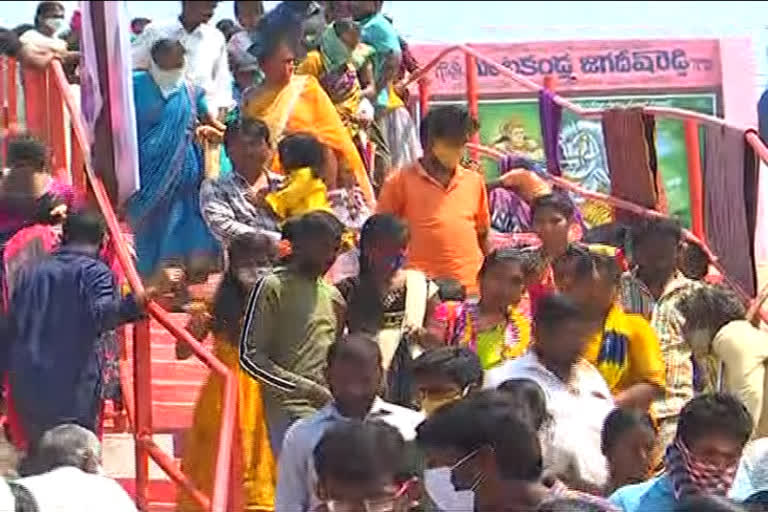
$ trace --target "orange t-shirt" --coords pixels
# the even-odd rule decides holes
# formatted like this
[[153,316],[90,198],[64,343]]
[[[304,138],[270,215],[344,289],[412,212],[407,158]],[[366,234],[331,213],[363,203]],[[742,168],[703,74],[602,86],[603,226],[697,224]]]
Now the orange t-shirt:
[[391,213],[403,219],[409,224],[410,238],[408,257],[409,267],[421,270],[431,278],[449,277],[456,279],[466,288],[468,294],[478,293],[477,276],[484,257],[478,237],[488,234],[490,223],[486,188],[482,175],[459,166],[446,188],[428,174],[418,162],[390,174],[382,189],[377,204],[378,213]]

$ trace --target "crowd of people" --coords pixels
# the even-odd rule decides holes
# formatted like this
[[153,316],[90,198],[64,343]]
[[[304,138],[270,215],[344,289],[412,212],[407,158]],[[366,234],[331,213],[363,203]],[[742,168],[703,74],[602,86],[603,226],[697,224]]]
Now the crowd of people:
[[[488,183],[464,149],[479,123],[460,105],[434,105],[417,126],[407,107],[406,79],[419,68],[377,1],[283,2],[267,13],[260,1],[235,1],[235,19],[211,25],[217,2],[183,1],[179,17],[165,22],[138,18],[131,22],[140,186],[122,210],[135,241],[136,264],[148,291],[134,295],[125,285],[103,222],[68,185],[51,177],[46,146],[26,133],[10,137],[0,191],[3,309],[0,337],[7,438],[25,455],[16,479],[0,480],[0,506],[8,510],[135,510],[123,490],[99,472],[102,407],[105,399],[119,400],[114,374],[117,326],[142,318],[147,300],[171,296],[168,306],[190,313],[188,328],[198,340],[212,338],[214,354],[235,373],[239,387],[233,500],[248,511],[313,512],[437,510],[442,511],[715,511],[768,510],[768,412],[767,337],[756,314],[713,274],[702,247],[685,238],[678,220],[633,218],[631,223],[587,230],[570,195],[551,187],[535,170],[516,168]],[[182,454],[181,470],[204,494],[212,492],[222,407],[223,377],[211,374],[201,388]],[[25,66],[43,66],[47,57],[77,62],[78,54],[60,37],[65,8],[56,2],[40,2],[33,29],[0,32],[4,52],[19,57]],[[515,195],[535,236],[504,245],[493,239],[494,219],[516,216],[503,201],[489,201],[489,192]],[[220,277],[212,298],[192,296],[189,285]],[[192,495],[179,490],[177,511],[203,510]],[[212,169],[203,150],[221,145]],[[176,357],[190,357],[190,349],[180,342]]]

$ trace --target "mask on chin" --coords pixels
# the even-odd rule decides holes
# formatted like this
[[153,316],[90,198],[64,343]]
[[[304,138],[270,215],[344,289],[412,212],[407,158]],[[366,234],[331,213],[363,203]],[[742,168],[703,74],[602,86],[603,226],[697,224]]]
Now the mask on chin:
[[438,467],[425,470],[423,475],[425,488],[438,510],[451,511],[470,511],[474,509],[474,500],[475,496],[473,491],[457,491],[451,481],[451,469],[448,467]]
[[449,145],[439,140],[436,140],[432,148],[432,152],[436,159],[447,169],[453,170],[460,164],[464,150],[464,146],[457,146]]
[[159,89],[163,97],[167,99],[170,95],[182,87],[184,81],[185,67],[171,70],[166,70],[162,69],[152,60],[150,63],[150,67],[149,72]]

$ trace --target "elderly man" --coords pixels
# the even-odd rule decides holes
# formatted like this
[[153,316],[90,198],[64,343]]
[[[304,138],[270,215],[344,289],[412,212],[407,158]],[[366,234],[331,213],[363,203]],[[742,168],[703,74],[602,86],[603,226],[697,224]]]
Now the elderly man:
[[74,512],[99,512],[107,510],[111,512],[136,512],[136,507],[127,492],[115,481],[101,475],[101,446],[96,436],[88,430],[73,424],[64,424],[47,431],[33,449],[28,462],[27,471],[29,475],[15,482],[27,491],[36,504],[39,511]]

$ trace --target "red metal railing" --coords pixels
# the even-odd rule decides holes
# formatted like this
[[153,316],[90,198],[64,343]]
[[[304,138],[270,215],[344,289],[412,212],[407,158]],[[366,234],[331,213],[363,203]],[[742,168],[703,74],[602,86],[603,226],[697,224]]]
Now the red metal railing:
[[[230,494],[230,479],[232,468],[232,449],[235,436],[237,404],[237,381],[234,373],[191,335],[188,331],[173,324],[167,312],[155,302],[151,301],[146,306],[147,314],[164,327],[178,340],[187,343],[198,358],[225,380],[221,428],[216,459],[213,489],[210,497],[199,491],[177,466],[173,458],[162,451],[153,441],[152,418],[150,333],[148,319],[135,323],[133,329],[133,390],[123,381],[126,408],[134,431],[136,451],[136,496],[139,509],[145,511],[149,509],[149,461],[150,457],[177,484],[183,487],[206,511],[221,512],[232,510],[233,504]],[[34,108],[26,108],[26,126],[35,134],[47,142],[51,148],[54,172],[68,178],[82,192],[89,184],[96,204],[103,214],[121,266],[131,287],[136,294],[143,295],[144,289],[102,180],[91,167],[86,132],[77,103],[60,63],[54,60],[46,70],[24,70],[25,108],[34,100]],[[13,59],[2,59],[4,83],[0,87],[0,105],[2,109],[2,126],[6,131],[17,123],[16,92],[17,65]],[[71,125],[71,148],[68,172],[65,130],[64,107],[68,113]]]
[[[185,330],[174,325],[166,311],[152,301],[146,306],[149,315],[170,331],[175,338],[189,344],[196,356],[225,379],[225,395],[213,493],[210,499],[198,490],[176,467],[172,459],[152,441],[151,382],[151,364],[148,320],[134,326],[134,393],[126,389],[126,401],[136,438],[136,478],[137,500],[141,509],[146,511],[148,504],[147,492],[149,480],[148,461],[150,457],[178,484],[185,488],[204,508],[217,512],[224,512],[230,504],[228,479],[232,465],[231,450],[236,426],[237,384],[233,373]],[[74,183],[82,188],[89,184],[108,224],[110,234],[116,242],[117,256],[134,291],[141,294],[143,288],[122,235],[118,221],[101,180],[89,165],[85,132],[77,107],[60,64],[55,61],[49,68],[47,105],[56,107],[62,99],[71,117],[72,129],[71,176]],[[698,123],[728,125],[723,119],[680,109],[648,106],[643,109],[650,114],[684,121],[689,162],[689,176],[693,232],[690,236],[700,241],[718,267],[718,261],[705,243],[701,172],[698,143]],[[478,82],[476,62],[480,60],[494,66],[500,74],[537,93],[543,86],[519,75],[466,45],[456,45],[445,49],[409,79],[409,83],[418,82],[419,98],[422,114],[427,111],[429,103],[429,82],[427,75],[445,55],[457,51],[465,53],[468,107],[477,116],[478,102]],[[550,177],[552,182],[575,192],[642,215],[657,216],[662,214],[614,197],[587,191],[566,180]],[[7,87],[1,100],[3,125],[7,129],[17,121],[15,87]],[[603,110],[585,109],[555,94],[554,101],[564,108],[584,117],[600,117]],[[747,132],[746,139],[763,161],[768,162],[768,149],[755,133]],[[469,147],[473,155],[483,154],[497,158],[501,155],[494,150],[480,145],[476,136]],[[62,130],[49,129],[50,142],[54,148],[64,147]],[[12,60],[4,60],[5,80],[15,76],[16,66]],[[45,126],[61,125],[55,113],[41,123]],[[768,287],[760,295],[768,294]],[[761,311],[764,320],[768,317]]]
[[[686,232],[686,236],[699,242],[724,278],[745,300],[754,304],[749,313],[759,313],[764,321],[768,321],[768,312],[758,308],[764,298],[768,296],[768,284],[758,295],[754,301],[739,285],[729,278],[706,242],[703,202],[703,188],[698,131],[699,124],[734,127],[745,131],[745,139],[762,161],[768,163],[768,148],[751,128],[736,126],[720,118],[676,108],[645,106],[644,111],[655,116],[683,121],[688,159],[689,190],[692,221],[692,232]],[[479,97],[476,61],[481,61],[494,67],[499,73],[533,92],[538,92],[545,88],[551,89],[551,80],[542,85],[515,73],[511,70],[467,45],[454,45],[444,49],[410,78],[405,85],[418,83],[419,100],[422,116],[429,106],[429,74],[446,55],[460,50],[465,56],[466,90],[469,113],[477,114]],[[660,213],[612,196],[591,192],[563,179],[551,176],[549,181],[584,196],[645,216],[660,216]],[[562,97],[554,94],[553,98],[556,103],[582,117],[593,118],[602,116],[604,109],[585,109]],[[498,151],[482,146],[475,136],[469,145],[470,152],[474,159],[479,154],[498,159],[501,155]]]

